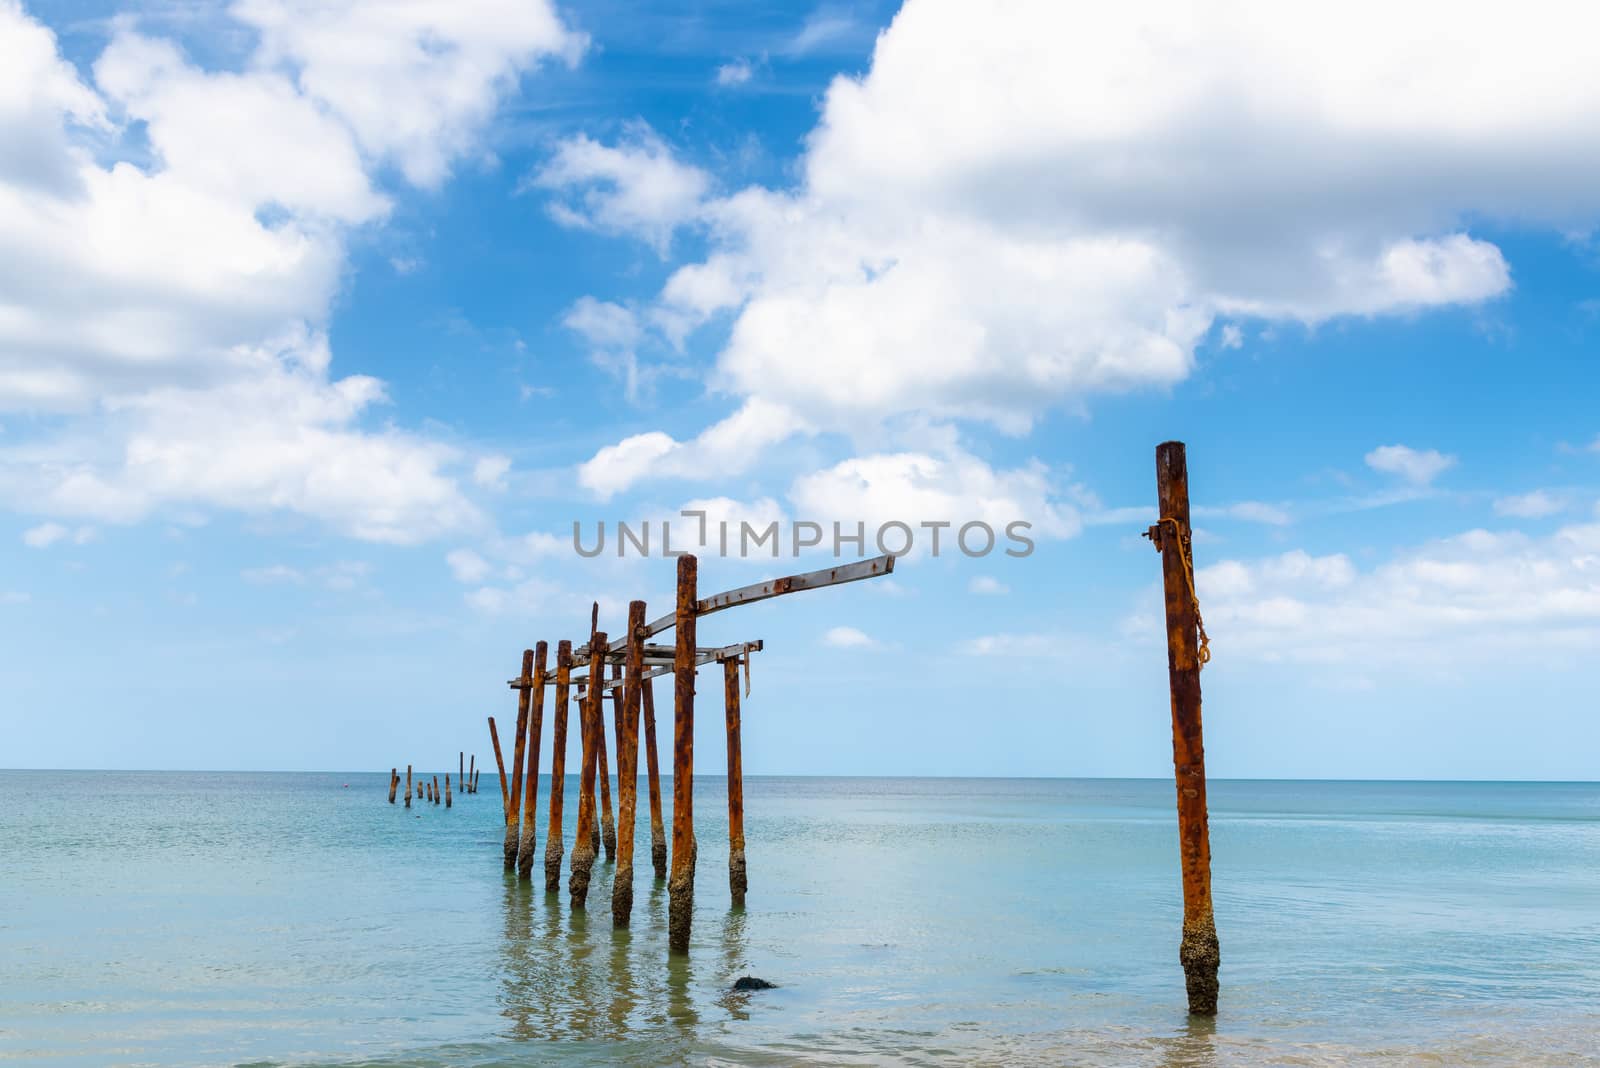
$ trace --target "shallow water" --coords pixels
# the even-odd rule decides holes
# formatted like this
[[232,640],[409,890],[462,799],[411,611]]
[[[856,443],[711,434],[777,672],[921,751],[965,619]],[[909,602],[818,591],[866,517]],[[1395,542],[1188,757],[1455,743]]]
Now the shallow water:
[[[62,1065],[205,1065],[822,1064],[1343,1065],[1378,1061],[1421,1065],[1600,1064],[1600,784],[1213,782],[1211,801],[1217,923],[1222,946],[1222,1013],[1215,1022],[1187,1020],[1177,950],[1181,905],[1170,781],[749,778],[745,787],[751,893],[746,911],[728,908],[723,780],[697,778],[699,856],[693,950],[686,960],[666,954],[666,892],[650,875],[648,818],[642,804],[633,930],[610,929],[611,865],[598,863],[587,915],[503,875],[498,785],[444,807],[387,805],[387,775],[0,772],[0,1061]],[[781,984],[778,990],[733,995],[731,981],[749,973]],[[567,783],[568,853],[577,784]]]

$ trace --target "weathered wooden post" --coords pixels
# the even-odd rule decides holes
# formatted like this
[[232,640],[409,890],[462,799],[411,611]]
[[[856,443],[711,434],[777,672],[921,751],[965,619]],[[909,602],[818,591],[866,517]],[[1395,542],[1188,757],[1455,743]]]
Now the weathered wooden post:
[[459,751],[457,784],[462,793],[467,793],[467,782],[465,772],[465,755],[464,751]]
[[388,803],[394,804],[398,785],[398,777],[397,768],[392,768],[391,775],[391,780],[388,793]]
[[520,839],[520,819],[522,800],[522,781],[532,684],[533,649],[526,649],[522,656],[518,690],[518,715],[513,751],[513,761],[505,817],[506,826],[503,847],[504,870],[512,871],[516,869]]
[[432,776],[431,793],[431,801],[437,806],[440,802],[440,794],[437,774]]
[[[598,775],[600,790],[600,816],[601,836],[607,861],[614,862],[616,851],[616,833],[610,787],[610,781],[604,725],[604,689],[602,688],[595,702],[596,721],[595,726],[598,745]],[[614,698],[620,699],[620,689],[612,691]],[[617,764],[620,770],[620,757]]]
[[580,786],[578,822],[569,883],[572,909],[585,909],[588,888],[597,851],[592,837],[596,827],[595,778],[598,766],[598,757],[594,747],[604,743],[600,737],[600,704],[602,691],[594,680],[603,678],[607,637],[604,632],[593,632],[590,642],[590,666],[584,702],[585,708],[580,715],[584,753]]
[[1195,592],[1185,445],[1180,442],[1165,442],[1155,450],[1160,520],[1146,532],[1162,555],[1175,770],[1184,910],[1180,960],[1185,972],[1189,1011],[1196,1015],[1216,1015],[1220,953],[1213,915],[1206,787],[1202,738],[1201,666],[1210,656]]
[[411,807],[412,795],[412,766],[408,765],[406,781],[405,808],[409,809]]
[[468,772],[468,780],[471,786],[470,793],[477,793],[476,784],[475,753],[470,757]]
[[615,733],[620,797],[617,865],[613,880],[612,910],[614,927],[626,927],[630,924],[633,895],[633,866],[635,831],[637,820],[638,723],[640,714],[643,664],[643,631],[645,624],[645,602],[636,599],[629,605],[624,683],[616,709]]
[[508,787],[501,748],[498,738],[494,717],[490,716],[488,720],[493,750],[496,759],[502,793],[503,811],[509,810]]
[[452,794],[450,777],[447,772],[445,779],[444,790],[445,806],[447,809],[452,807]]
[[642,707],[644,721],[651,831],[651,853],[654,876],[657,880],[665,880],[667,876],[667,848],[664,827],[662,799],[661,795],[652,680],[647,679],[642,682]]
[[729,877],[732,902],[735,906],[744,906],[747,887],[743,810],[739,672],[740,658],[723,659],[727,748],[727,774],[729,853]]
[[532,683],[532,704],[528,732],[530,742],[525,777],[525,793],[522,817],[522,829],[517,862],[518,878],[530,880],[536,842],[536,811],[538,776],[542,735],[544,695],[548,646],[544,640],[536,643]]
[[563,815],[566,749],[569,712],[569,693],[572,652],[571,642],[563,640],[558,643],[556,663],[557,673],[552,709],[553,716],[551,789],[545,860],[545,888],[547,893],[556,893],[559,887],[559,876],[563,852]]
[[697,558],[687,554],[678,558],[675,622],[674,693],[674,819],[669,887],[669,947],[673,952],[688,952],[691,931],[696,853],[692,813],[697,589]]

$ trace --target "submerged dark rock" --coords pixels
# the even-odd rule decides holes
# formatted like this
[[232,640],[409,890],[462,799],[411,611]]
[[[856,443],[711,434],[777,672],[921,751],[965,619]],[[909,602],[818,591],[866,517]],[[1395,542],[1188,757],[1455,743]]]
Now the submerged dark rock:
[[778,985],[760,978],[745,976],[738,979],[733,985],[733,991],[747,991],[773,989]]

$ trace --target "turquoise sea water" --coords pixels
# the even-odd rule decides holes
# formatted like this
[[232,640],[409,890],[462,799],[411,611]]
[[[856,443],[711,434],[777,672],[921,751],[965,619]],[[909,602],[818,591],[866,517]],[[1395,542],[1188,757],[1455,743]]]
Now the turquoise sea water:
[[[1600,1064],[1600,784],[1212,782],[1215,908],[1223,955],[1221,1015],[1213,1022],[1187,1020],[1177,952],[1181,901],[1170,781],[750,778],[746,787],[750,898],[743,912],[728,908],[723,780],[697,779],[699,858],[693,952],[685,959],[666,953],[666,891],[651,878],[646,807],[642,806],[633,930],[610,929],[611,865],[599,863],[588,915],[502,874],[500,795],[494,780],[452,808],[386,804],[387,774],[0,773],[0,1062],[49,1065],[996,1064],[1160,1065]],[[781,984],[778,990],[733,995],[731,981],[748,973]]]

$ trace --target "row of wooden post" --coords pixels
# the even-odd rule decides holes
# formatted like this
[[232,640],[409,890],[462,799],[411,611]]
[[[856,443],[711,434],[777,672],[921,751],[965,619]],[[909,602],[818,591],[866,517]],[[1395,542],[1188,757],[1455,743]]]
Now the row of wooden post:
[[[693,828],[693,745],[696,660],[697,560],[688,555],[679,557],[674,646],[673,819],[670,861],[664,826],[652,685],[644,673],[645,602],[633,601],[629,607],[627,636],[621,647],[624,663],[610,674],[622,684],[610,686],[619,798],[614,819],[604,721],[607,667],[613,652],[609,635],[591,622],[588,671],[578,709],[581,753],[577,824],[570,864],[569,891],[573,908],[585,908],[593,869],[601,851],[616,867],[612,895],[613,925],[626,928],[631,919],[641,718],[650,810],[652,864],[656,879],[669,879],[669,944],[675,952],[688,949],[697,845]],[[518,680],[518,717],[508,770],[494,717],[488,721],[500,778],[505,815],[503,866],[531,879],[545,689],[548,682],[547,643],[541,642],[524,652]],[[571,641],[560,641],[556,649],[549,814],[545,858],[545,891],[558,890],[562,854],[568,708],[575,666]],[[743,905],[748,885],[744,847],[738,667],[744,652],[722,658],[728,747],[729,861],[730,888],[735,905]]]
[[[439,786],[438,775],[433,775],[431,781],[419,778],[414,787],[412,766],[408,765],[405,781],[404,806],[410,809],[413,796],[434,804],[443,803],[446,808],[452,807],[454,797],[450,775],[446,773],[442,793]],[[475,770],[470,780],[462,773],[458,774],[457,784],[461,786],[461,794],[477,793],[476,774]],[[394,805],[400,781],[397,768],[392,768],[387,802]]]

